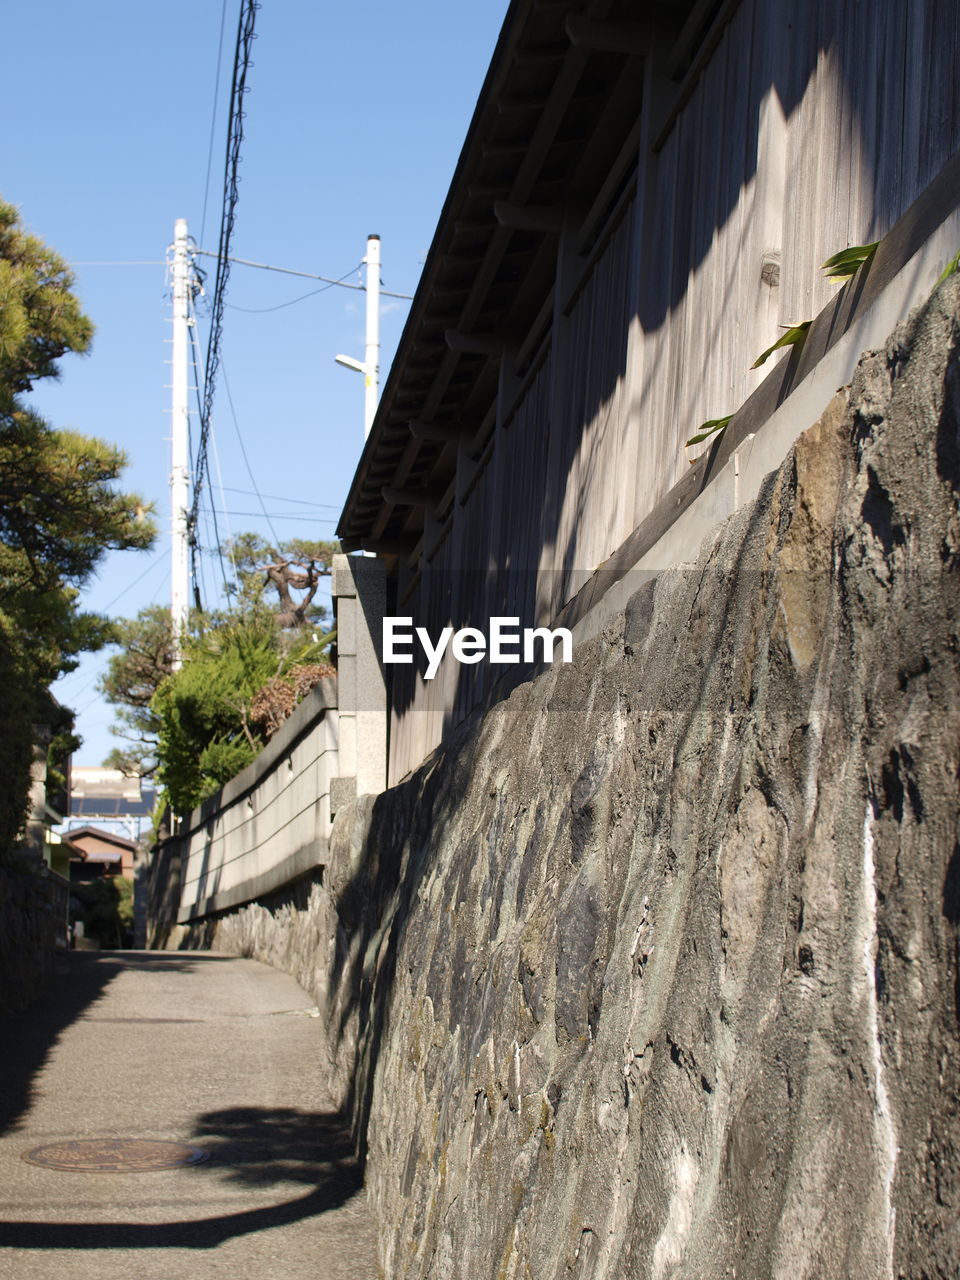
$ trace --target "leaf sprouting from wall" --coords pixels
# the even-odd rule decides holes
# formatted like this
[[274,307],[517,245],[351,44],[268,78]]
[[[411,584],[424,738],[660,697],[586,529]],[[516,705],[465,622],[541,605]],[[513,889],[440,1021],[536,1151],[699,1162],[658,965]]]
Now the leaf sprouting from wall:
[[783,334],[755,360],[751,366],[752,370],[758,368],[777,350],[791,346],[798,346],[802,344],[812,321],[808,320],[787,328]]
[[730,414],[725,416],[705,421],[699,428],[697,433],[685,442],[685,447],[696,445],[711,437],[720,438],[734,414]]
[[871,259],[877,248],[879,242],[863,245],[851,246],[829,257],[822,265],[821,269],[827,272],[830,282],[841,283],[853,276],[862,265]]

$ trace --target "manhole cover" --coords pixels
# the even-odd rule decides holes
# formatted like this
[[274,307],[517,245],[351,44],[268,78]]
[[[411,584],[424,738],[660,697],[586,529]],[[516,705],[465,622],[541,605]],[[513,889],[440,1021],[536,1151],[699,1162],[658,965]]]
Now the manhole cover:
[[175,1142],[133,1139],[94,1139],[90,1140],[66,1140],[38,1147],[22,1154],[22,1159],[31,1164],[59,1170],[83,1172],[145,1172],[201,1163],[209,1159],[209,1152],[201,1148]]

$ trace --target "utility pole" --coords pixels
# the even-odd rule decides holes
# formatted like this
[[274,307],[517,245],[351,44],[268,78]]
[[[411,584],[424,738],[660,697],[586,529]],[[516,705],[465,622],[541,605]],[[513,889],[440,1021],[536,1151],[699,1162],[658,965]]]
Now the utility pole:
[[172,570],[171,579],[171,615],[173,642],[173,670],[180,669],[183,659],[183,644],[188,622],[189,570],[188,528],[189,480],[189,307],[190,273],[187,221],[179,218],[175,224],[173,251],[172,413],[171,457],[172,461],[170,482],[171,496]]
[[378,406],[379,394],[380,307],[381,265],[380,235],[369,235],[367,241],[367,251],[365,261],[366,305],[364,428],[365,440],[369,435]]
[[381,251],[379,235],[370,234],[367,239],[367,252],[363,261],[366,267],[365,278],[366,303],[365,322],[365,359],[361,361],[346,355],[336,355],[335,362],[363,374],[365,383],[364,406],[364,438],[368,438],[377,409],[379,398],[380,305],[381,273]]

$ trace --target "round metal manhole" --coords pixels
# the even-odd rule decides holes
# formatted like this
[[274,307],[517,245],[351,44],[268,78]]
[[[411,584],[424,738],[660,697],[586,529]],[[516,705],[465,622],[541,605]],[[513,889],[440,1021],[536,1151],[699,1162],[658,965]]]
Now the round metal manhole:
[[201,1148],[177,1142],[134,1139],[93,1139],[89,1140],[67,1140],[41,1146],[22,1154],[21,1158],[30,1164],[63,1171],[123,1173],[146,1172],[202,1163],[209,1158],[209,1152]]

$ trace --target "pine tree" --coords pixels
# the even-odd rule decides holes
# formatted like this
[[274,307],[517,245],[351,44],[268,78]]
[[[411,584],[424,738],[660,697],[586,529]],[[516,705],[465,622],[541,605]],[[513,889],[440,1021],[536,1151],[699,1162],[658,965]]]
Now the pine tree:
[[[126,464],[123,452],[103,441],[52,427],[24,399],[38,380],[60,376],[57,362],[66,352],[85,353],[90,347],[93,328],[72,291],[73,279],[64,261],[21,227],[16,208],[0,199],[0,629],[6,680],[0,680],[0,718],[7,732],[7,756],[0,830],[0,858],[9,854],[25,810],[24,763],[32,750],[32,724],[50,720],[53,707],[45,689],[57,676],[76,667],[79,653],[101,647],[114,634],[108,619],[80,610],[79,594],[108,549],[149,548],[156,533],[143,500],[113,487]],[[68,729],[61,716],[56,729]]]

